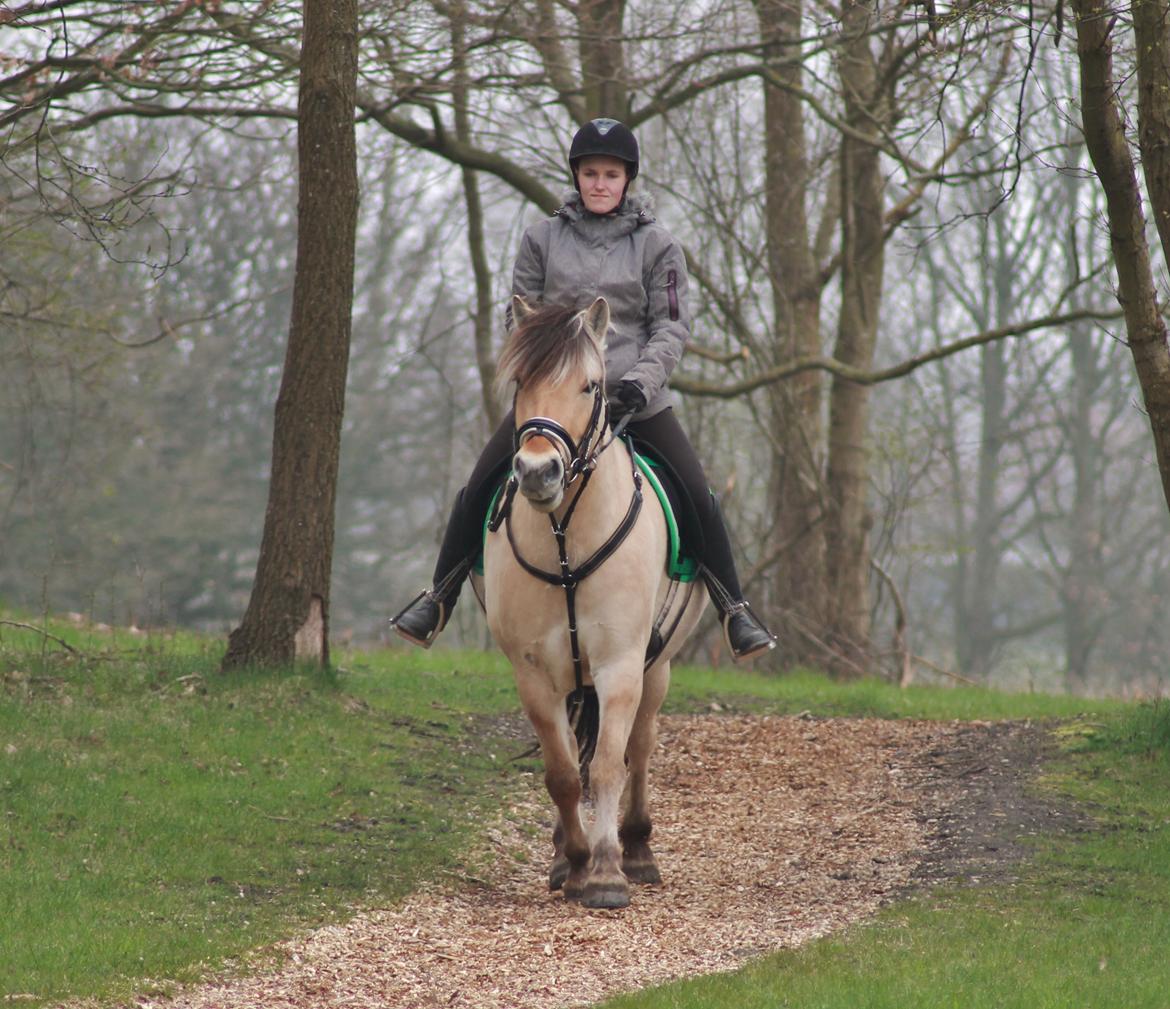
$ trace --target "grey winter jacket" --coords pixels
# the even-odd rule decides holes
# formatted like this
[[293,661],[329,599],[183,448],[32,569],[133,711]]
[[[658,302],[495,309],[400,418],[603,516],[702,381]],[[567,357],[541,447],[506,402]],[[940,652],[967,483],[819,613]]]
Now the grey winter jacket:
[[529,227],[524,234],[513,272],[513,292],[530,301],[586,308],[598,296],[606,297],[612,314],[606,354],[607,392],[612,394],[623,380],[635,381],[648,402],[636,419],[647,419],[670,405],[667,381],[682,354],[690,326],[687,298],[688,278],[683,250],[667,230],[655,222],[648,199],[629,195],[612,215],[596,215],[585,209],[577,192],[570,193],[556,214]]

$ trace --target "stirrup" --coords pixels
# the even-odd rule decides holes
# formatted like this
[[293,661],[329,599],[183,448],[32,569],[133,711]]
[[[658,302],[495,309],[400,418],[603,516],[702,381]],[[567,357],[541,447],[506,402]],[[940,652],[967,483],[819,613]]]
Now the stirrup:
[[450,611],[443,600],[431,589],[427,589],[417,595],[395,616],[390,619],[390,626],[397,634],[407,640],[428,650],[438,635],[444,628],[450,615]]
[[[733,658],[737,662],[749,660],[775,648],[777,637],[765,626],[746,601],[737,601],[721,614],[724,639]],[[736,624],[736,642],[732,641],[732,623]]]

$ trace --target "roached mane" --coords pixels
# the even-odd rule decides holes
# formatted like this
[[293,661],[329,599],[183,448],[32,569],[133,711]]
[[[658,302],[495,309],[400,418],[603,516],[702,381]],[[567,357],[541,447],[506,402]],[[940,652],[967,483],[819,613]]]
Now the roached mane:
[[520,386],[536,383],[559,384],[576,372],[592,370],[600,375],[604,362],[598,345],[585,327],[583,311],[559,305],[550,304],[539,307],[513,330],[503,347],[497,368],[497,383],[502,391],[513,381]]

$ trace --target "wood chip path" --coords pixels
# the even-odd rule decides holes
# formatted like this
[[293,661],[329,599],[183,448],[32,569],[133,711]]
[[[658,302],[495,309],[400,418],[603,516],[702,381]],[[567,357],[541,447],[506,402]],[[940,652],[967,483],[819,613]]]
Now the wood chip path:
[[447,1007],[550,1009],[591,1004],[618,993],[691,975],[730,970],[765,952],[798,945],[862,918],[905,887],[925,842],[925,810],[937,808],[938,794],[931,794],[926,755],[946,747],[955,728],[935,723],[719,715],[664,717],[651,774],[656,828],[652,840],[665,880],[661,886],[635,888],[628,910],[590,911],[546,891],[551,810],[538,775],[525,775],[512,810],[491,830],[478,878],[418,893],[392,909],[371,911],[279,947],[277,969],[206,983],[170,999],[140,998],[139,1009],[307,1009],[415,1009]]

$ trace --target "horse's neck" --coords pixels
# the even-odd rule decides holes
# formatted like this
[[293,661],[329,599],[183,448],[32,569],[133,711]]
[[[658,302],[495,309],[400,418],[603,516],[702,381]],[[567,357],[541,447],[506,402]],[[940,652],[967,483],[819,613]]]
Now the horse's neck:
[[567,496],[557,513],[558,520],[562,520],[575,497],[580,496],[570,523],[570,529],[579,523],[582,528],[588,527],[604,538],[612,527],[621,521],[626,512],[633,489],[631,458],[624,442],[613,442],[598,458],[596,468],[584,488],[579,480],[575,486],[575,493]]

